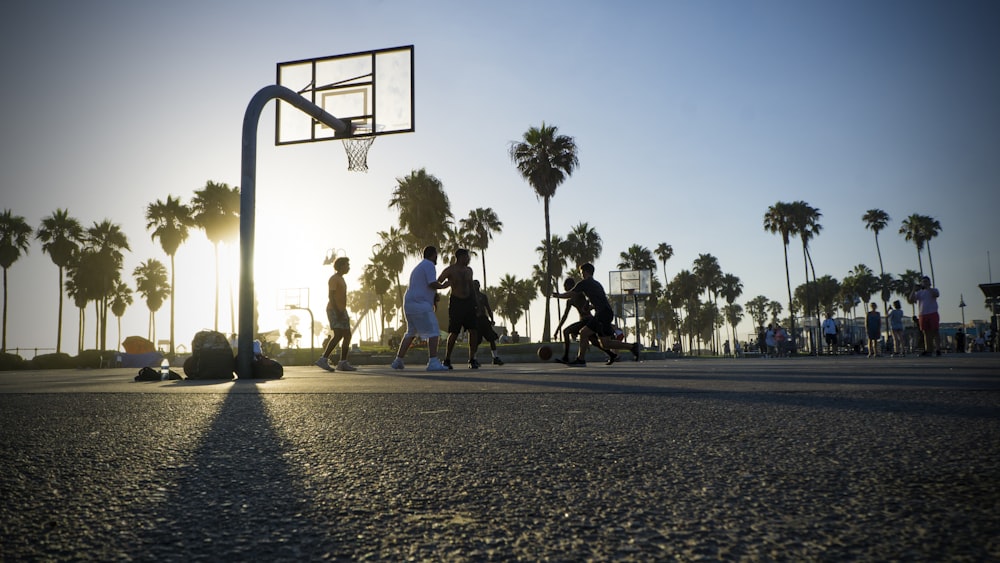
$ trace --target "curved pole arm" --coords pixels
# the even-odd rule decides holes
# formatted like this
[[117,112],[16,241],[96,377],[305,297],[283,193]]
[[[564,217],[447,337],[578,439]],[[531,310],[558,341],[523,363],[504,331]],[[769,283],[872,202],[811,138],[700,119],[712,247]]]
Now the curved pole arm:
[[337,118],[290,89],[279,85],[269,85],[258,91],[249,103],[244,116],[242,135],[242,149],[240,211],[240,270],[237,374],[242,379],[252,379],[254,312],[253,264],[255,221],[255,190],[257,131],[261,112],[269,101],[276,98],[285,101],[329,127],[333,128],[338,136],[351,134],[352,125]]

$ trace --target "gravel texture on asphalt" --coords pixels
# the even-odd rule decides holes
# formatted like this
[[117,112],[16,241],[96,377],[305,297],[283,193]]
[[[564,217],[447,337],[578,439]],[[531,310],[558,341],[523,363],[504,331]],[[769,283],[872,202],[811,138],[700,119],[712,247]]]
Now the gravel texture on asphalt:
[[989,391],[897,391],[838,393],[507,394],[82,394],[0,395],[0,560],[302,561],[307,560],[521,560],[544,561],[696,559],[791,560],[1000,560],[1000,393]]

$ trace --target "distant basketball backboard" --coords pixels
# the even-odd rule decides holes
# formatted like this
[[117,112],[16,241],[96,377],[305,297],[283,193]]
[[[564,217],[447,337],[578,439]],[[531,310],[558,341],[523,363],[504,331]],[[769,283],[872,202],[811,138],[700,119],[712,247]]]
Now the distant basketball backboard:
[[609,295],[647,295],[651,294],[651,270],[622,270],[609,272]]
[[[277,63],[277,83],[298,93],[336,118],[353,124],[355,136],[374,136],[414,131],[414,47],[410,45],[349,54]],[[279,100],[276,111],[275,144],[281,145],[339,139],[344,137],[286,102]]]

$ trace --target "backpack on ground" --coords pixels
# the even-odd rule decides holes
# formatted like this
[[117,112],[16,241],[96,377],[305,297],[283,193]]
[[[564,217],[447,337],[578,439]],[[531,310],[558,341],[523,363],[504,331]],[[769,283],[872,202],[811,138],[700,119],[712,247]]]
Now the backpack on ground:
[[192,355],[184,362],[184,373],[191,379],[232,379],[236,365],[232,349],[227,338],[222,333],[206,330],[196,333],[192,341]]

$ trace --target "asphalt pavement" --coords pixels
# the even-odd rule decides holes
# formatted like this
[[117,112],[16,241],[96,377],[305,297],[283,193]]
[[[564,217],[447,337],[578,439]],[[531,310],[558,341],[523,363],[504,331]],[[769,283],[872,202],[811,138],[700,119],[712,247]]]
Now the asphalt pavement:
[[281,561],[344,560],[550,561],[661,560],[847,560],[1000,561],[1000,356],[991,354],[921,358],[807,357],[784,359],[672,359],[570,368],[555,363],[527,363],[427,373],[414,353],[405,370],[363,366],[356,372],[328,373],[314,367],[287,367],[283,380],[134,382],[135,369],[0,372],[0,560]]

